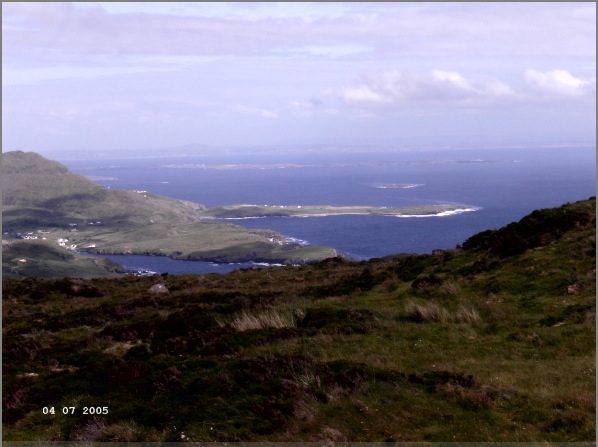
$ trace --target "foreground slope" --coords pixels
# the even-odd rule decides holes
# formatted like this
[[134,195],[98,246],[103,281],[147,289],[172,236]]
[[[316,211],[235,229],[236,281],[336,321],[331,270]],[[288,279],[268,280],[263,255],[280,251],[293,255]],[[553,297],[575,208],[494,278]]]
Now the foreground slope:
[[[535,213],[502,229],[482,233],[466,240],[461,248],[428,255],[399,256],[356,263],[334,258],[318,264],[262,270],[243,270],[224,275],[193,275],[91,280],[4,280],[3,285],[3,408],[4,440],[142,441],[250,441],[593,441],[595,437],[595,198]],[[82,415],[84,407],[92,406],[107,414]],[[55,410],[55,415],[43,415],[43,408]]]
[[[287,242],[283,236],[270,230],[249,230],[240,226],[210,221],[201,221],[198,212],[204,209],[203,205],[143,192],[108,189],[100,186],[82,176],[70,173],[65,166],[34,153],[15,152],[3,153],[2,164],[3,231],[20,238],[29,233],[38,239],[28,239],[24,242],[38,245],[43,236],[48,240],[68,239],[68,246],[93,252],[111,254],[138,254],[161,255],[181,259],[206,260],[221,262],[247,261],[306,262],[323,259],[337,255],[334,249],[316,246],[304,247]],[[16,263],[3,257],[3,273],[12,276],[67,276],[72,269],[72,262],[64,265],[64,273],[56,275],[54,269],[30,269],[31,263]],[[113,274],[104,269],[91,267],[81,275],[89,277]],[[22,242],[11,247],[13,251],[24,246]],[[16,258],[26,259],[24,255]]]

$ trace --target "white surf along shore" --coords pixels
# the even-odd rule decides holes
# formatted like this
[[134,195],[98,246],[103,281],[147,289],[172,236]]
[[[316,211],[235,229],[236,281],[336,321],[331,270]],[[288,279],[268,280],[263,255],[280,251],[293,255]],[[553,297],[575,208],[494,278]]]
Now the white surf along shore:
[[482,207],[472,207],[474,208],[456,209],[458,210],[445,211],[434,214],[418,215],[395,215],[396,217],[403,218],[411,218],[434,217],[442,217],[470,212],[478,211]]
[[[282,205],[241,205],[239,209],[255,207],[264,208],[271,210],[289,211],[289,213],[282,215],[270,212],[256,215],[238,216],[226,216],[222,215],[211,216],[207,215],[202,217],[202,219],[213,220],[236,220],[257,219],[277,217],[280,218],[298,218],[321,217],[339,216],[343,215],[347,216],[352,215],[358,216],[373,215],[390,217],[409,218],[444,217],[477,211],[483,208],[471,206],[435,212],[429,212],[421,214],[407,214],[390,211],[398,209],[394,207],[339,207],[333,211],[327,212],[315,212],[311,211],[303,213],[301,211],[302,206]],[[363,208],[359,210],[351,210],[351,208]],[[306,208],[315,208],[312,206],[305,206]],[[342,210],[338,208],[347,208],[347,210]],[[389,212],[384,211],[388,208]],[[364,209],[367,208],[372,211]]]

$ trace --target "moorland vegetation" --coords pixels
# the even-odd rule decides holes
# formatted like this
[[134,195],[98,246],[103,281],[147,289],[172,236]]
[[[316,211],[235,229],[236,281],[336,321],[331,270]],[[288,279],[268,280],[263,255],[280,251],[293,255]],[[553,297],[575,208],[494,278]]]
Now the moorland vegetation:
[[[314,264],[258,270],[246,269],[223,275],[164,275],[116,278],[3,279],[3,440],[140,441],[428,441],[593,442],[595,438],[595,333],[596,281],[595,198],[552,209],[538,210],[515,223],[471,237],[459,247],[426,255],[400,255],[355,263],[336,257]],[[81,414],[84,407],[106,408],[106,414]]]

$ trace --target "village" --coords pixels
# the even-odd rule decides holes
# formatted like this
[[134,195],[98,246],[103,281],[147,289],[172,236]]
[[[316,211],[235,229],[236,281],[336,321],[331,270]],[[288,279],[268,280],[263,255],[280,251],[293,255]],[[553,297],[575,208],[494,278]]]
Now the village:
[[[74,251],[77,249],[78,245],[74,243],[67,238],[63,236],[65,232],[72,233],[77,233],[79,224],[77,223],[69,223],[67,228],[62,228],[54,227],[47,229],[38,229],[34,231],[29,229],[16,231],[17,230],[7,230],[2,232],[2,240],[16,239],[21,240],[47,240],[52,238],[52,235],[59,236],[55,241],[57,245],[66,249]],[[103,222],[99,221],[86,221],[85,226],[101,226]],[[89,244],[84,248],[95,248],[96,244]]]

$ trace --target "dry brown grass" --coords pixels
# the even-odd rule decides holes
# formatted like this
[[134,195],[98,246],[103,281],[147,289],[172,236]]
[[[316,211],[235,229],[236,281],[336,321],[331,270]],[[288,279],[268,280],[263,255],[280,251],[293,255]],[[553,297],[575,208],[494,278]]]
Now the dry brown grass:
[[454,316],[454,321],[460,323],[464,323],[474,325],[480,324],[481,320],[480,316],[477,310],[473,307],[469,305],[460,304]]
[[319,376],[310,371],[306,371],[300,374],[295,374],[294,377],[295,381],[301,385],[305,388],[313,388],[311,387],[320,388],[321,386],[321,380]]
[[475,410],[479,410],[489,408],[492,403],[492,399],[487,392],[487,390],[482,388],[468,388],[452,382],[447,383],[436,387],[436,391],[442,393],[448,398],[457,402],[461,406]]
[[432,302],[422,304],[418,304],[411,301],[405,305],[405,313],[408,319],[421,322],[451,322],[475,325],[480,324],[481,320],[479,313],[472,305],[460,304],[454,314],[439,304]]
[[413,302],[408,302],[405,308],[406,315],[407,317],[416,321],[427,322],[447,322],[451,321],[451,315],[447,309],[435,303],[418,304]]
[[440,290],[445,293],[452,296],[456,296],[460,293],[461,289],[459,285],[456,281],[452,280],[448,280],[444,282],[443,282],[441,286],[440,285]]
[[230,322],[230,326],[239,332],[251,330],[270,328],[281,328],[296,327],[295,317],[291,314],[287,314],[273,310],[267,310],[269,311],[252,313],[245,311]]

